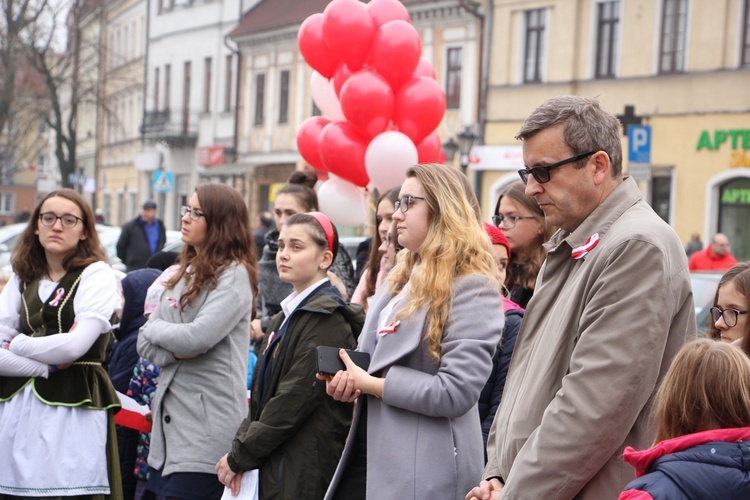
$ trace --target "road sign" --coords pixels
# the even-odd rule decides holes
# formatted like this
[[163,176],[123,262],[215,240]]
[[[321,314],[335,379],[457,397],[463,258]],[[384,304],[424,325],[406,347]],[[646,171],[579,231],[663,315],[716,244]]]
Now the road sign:
[[651,164],[651,127],[640,125],[628,125],[628,161],[634,163],[642,163]]
[[160,171],[156,171],[153,175],[153,191],[157,193],[172,193],[174,190],[174,174],[171,172]]

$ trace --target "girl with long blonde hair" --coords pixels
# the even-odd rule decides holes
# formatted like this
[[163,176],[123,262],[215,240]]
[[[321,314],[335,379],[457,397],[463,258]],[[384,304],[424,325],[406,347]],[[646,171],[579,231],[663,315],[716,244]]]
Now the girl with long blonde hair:
[[479,206],[466,177],[456,170],[442,165],[417,165],[410,168],[395,205],[394,219],[399,244],[403,246],[391,275],[372,300],[357,349],[372,356],[367,371],[354,365],[345,352],[339,353],[347,369],[332,376],[318,375],[327,382],[327,393],[340,402],[358,400],[349,439],[326,498],[414,498],[461,499],[483,468],[484,454],[477,407],[478,396],[491,371],[491,359],[505,323],[495,277],[495,261],[481,221]]

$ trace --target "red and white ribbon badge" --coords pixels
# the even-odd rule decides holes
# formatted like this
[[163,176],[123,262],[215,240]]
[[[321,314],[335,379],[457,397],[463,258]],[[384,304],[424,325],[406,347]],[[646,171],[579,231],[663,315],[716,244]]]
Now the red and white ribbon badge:
[[177,308],[179,306],[178,299],[174,297],[167,297],[168,303],[169,301],[169,306],[173,308]]
[[264,350],[263,354],[265,355],[272,343],[275,337],[276,332],[271,332],[269,336],[268,342]]
[[395,321],[395,322],[383,328],[378,331],[378,335],[382,337],[383,336],[390,334],[395,333],[399,326],[401,322],[399,321]]
[[57,307],[65,296],[65,290],[62,288],[58,288],[55,292],[54,298],[49,303],[49,305],[53,307]]
[[586,240],[585,244],[572,250],[572,256],[575,260],[579,260],[588,254],[591,250],[597,246],[600,240],[598,233],[595,233]]

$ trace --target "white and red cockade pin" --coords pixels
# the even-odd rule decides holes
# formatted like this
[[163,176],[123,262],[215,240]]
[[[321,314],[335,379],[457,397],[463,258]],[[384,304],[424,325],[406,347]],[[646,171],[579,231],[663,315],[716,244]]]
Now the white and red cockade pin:
[[600,241],[598,233],[595,233],[586,240],[585,244],[572,250],[572,256],[575,260],[579,260],[588,254],[591,250],[597,246]]
[[378,331],[378,335],[380,336],[384,336],[390,334],[395,333],[399,326],[401,322],[400,321],[396,321],[385,327],[384,327]]
[[178,299],[174,297],[167,297],[167,299],[171,308],[178,308],[179,304]]
[[65,296],[65,290],[62,288],[58,288],[55,292],[54,298],[49,303],[49,305],[53,307],[57,307]]

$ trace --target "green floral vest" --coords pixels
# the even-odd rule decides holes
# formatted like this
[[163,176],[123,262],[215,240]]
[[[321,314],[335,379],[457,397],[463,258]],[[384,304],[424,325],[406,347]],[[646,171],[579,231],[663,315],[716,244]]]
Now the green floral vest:
[[[47,379],[40,377],[0,377],[0,401],[4,402],[12,398],[28,384],[32,384],[35,395],[43,402],[50,405],[79,406],[101,410],[118,407],[120,403],[107,373],[102,366],[109,337],[108,335],[100,335],[89,351],[67,368],[49,374]],[[40,300],[38,292],[39,279],[22,285],[21,328],[22,333],[34,337],[41,337],[69,332],[75,321],[74,300],[84,267],[69,269],[45,303]]]

